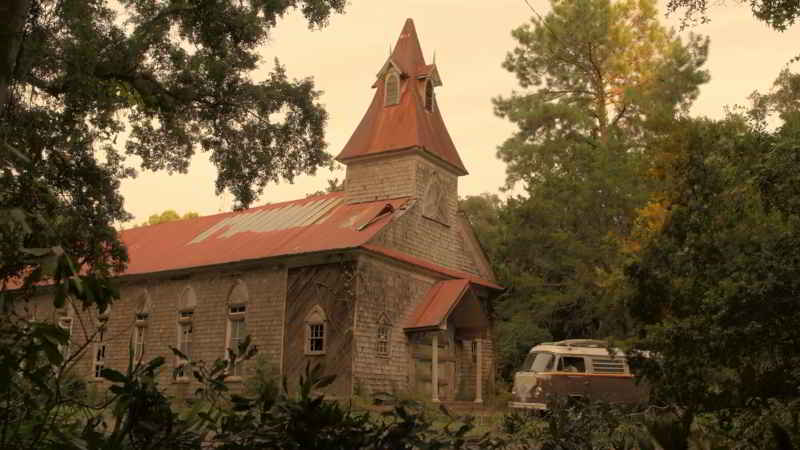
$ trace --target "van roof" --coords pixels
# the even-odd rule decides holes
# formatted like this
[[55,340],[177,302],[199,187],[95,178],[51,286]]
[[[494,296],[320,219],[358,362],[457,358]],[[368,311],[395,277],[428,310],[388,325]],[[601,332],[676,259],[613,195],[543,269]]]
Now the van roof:
[[[533,347],[530,352],[546,351],[555,353],[594,356],[603,356],[608,357],[610,356],[607,342],[598,340],[578,339],[573,339],[554,342],[548,342],[539,344]],[[621,349],[615,348],[611,348],[615,356],[625,357],[625,353]]]

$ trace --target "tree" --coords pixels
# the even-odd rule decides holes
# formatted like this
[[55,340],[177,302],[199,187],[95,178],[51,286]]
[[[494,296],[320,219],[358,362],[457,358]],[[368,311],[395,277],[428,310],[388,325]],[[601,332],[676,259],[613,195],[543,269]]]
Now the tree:
[[502,282],[514,290],[498,308],[501,327],[529,327],[532,322],[546,329],[553,338],[584,337],[607,334],[625,324],[623,310],[613,299],[621,274],[624,243],[631,232],[637,209],[643,207],[659,181],[649,174],[652,167],[651,142],[671,129],[676,118],[684,116],[708,75],[702,68],[706,59],[708,40],[694,35],[686,43],[659,23],[655,1],[553,0],[551,12],[511,32],[519,45],[507,56],[503,66],[515,74],[524,91],[495,99],[496,113],[516,124],[519,130],[499,147],[498,157],[507,163],[507,188],[521,185],[525,194],[510,198],[500,212],[504,245],[496,264],[505,268]]
[[190,219],[199,217],[199,213],[190,211],[186,213],[182,216],[178,214],[175,210],[164,210],[161,214],[154,214],[149,217],[147,221],[142,224],[141,226],[155,225],[167,222]]
[[[795,23],[800,14],[800,3],[793,0],[748,0],[754,16],[778,31],[784,31]],[[708,0],[668,0],[667,5],[668,12],[675,12],[680,9],[684,9],[683,25],[696,21],[706,22],[710,20],[707,15],[708,5]],[[742,1],[739,3],[746,3]]]
[[[800,174],[800,120],[797,90],[791,91],[793,76],[783,71],[772,93],[755,97],[757,108],[744,114],[736,113],[721,121],[699,120],[683,122],[667,142],[672,158],[666,164],[662,175],[670,180],[662,196],[666,213],[660,227],[649,231],[625,272],[633,290],[626,302],[636,323],[637,348],[648,350],[658,357],[641,359],[638,371],[651,381],[657,401],[677,406],[689,424],[696,414],[711,412],[744,430],[767,415],[767,422],[797,417],[800,380],[800,333],[796,325],[800,319],[800,276]],[[764,119],[767,110],[777,111],[785,121],[776,131],[769,130]]]
[[[11,0],[3,3],[4,20],[0,24],[0,142],[0,208],[14,208],[49,218],[54,237],[81,267],[121,268],[127,258],[111,224],[129,219],[118,190],[120,179],[136,174],[124,164],[126,154],[142,158],[142,168],[149,170],[186,171],[190,157],[197,151],[207,152],[218,171],[216,192],[232,191],[239,208],[250,205],[268,182],[312,171],[328,161],[322,134],[327,115],[317,100],[312,79],[290,80],[279,63],[264,81],[254,82],[248,77],[260,61],[257,52],[280,17],[293,8],[299,8],[312,26],[323,26],[332,12],[342,12],[345,0],[231,1],[204,2],[124,0],[117,7],[104,1]],[[3,254],[2,280],[26,270],[19,258]],[[130,132],[122,150],[113,144],[127,128]]]

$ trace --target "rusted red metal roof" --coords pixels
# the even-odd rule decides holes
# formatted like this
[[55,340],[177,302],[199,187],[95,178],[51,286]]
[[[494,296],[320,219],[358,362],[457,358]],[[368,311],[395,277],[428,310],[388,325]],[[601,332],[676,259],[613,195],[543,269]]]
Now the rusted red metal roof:
[[417,307],[405,329],[438,328],[444,322],[466,292],[469,286],[469,281],[465,279],[455,279],[437,282],[430,288],[422,302]]
[[364,244],[388,222],[392,212],[407,202],[406,198],[346,205],[343,193],[333,193],[300,200],[267,205],[246,210],[166,223],[123,231],[121,236],[128,249],[130,261],[124,275],[141,274],[213,265],[279,256],[358,247]]
[[[434,106],[431,111],[425,110],[423,97],[426,78],[436,71],[435,66],[425,64],[413,21],[408,18],[389,60],[402,71],[399,104],[384,106],[384,82],[376,82],[376,90],[372,101],[360,123],[343,149],[336,159],[341,161],[398,150],[417,148],[445,162],[462,175],[467,173],[441,116],[438,106]],[[380,76],[384,75],[386,71],[381,71]]]
[[372,244],[364,244],[361,247],[367,250],[393,259],[411,264],[452,278],[461,279],[465,279],[472,283],[496,290],[505,290],[502,286],[496,284],[472,274],[438,265],[430,262],[407,254],[399,251]]

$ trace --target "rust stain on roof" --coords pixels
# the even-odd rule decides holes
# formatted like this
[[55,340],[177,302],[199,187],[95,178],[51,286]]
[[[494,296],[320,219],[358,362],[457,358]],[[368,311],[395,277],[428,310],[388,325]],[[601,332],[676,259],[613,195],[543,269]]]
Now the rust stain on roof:
[[425,297],[412,315],[410,321],[404,329],[439,328],[444,323],[459,301],[467,291],[469,285],[469,281],[465,279],[456,279],[452,280],[439,281],[430,288]]
[[378,75],[382,77],[389,66],[397,67],[403,72],[399,105],[384,106],[385,85],[380,79],[375,83],[376,90],[371,104],[355,131],[336,159],[340,161],[397,150],[417,148],[443,161],[463,175],[468,174],[448,132],[437,105],[428,112],[424,107],[424,88],[427,78],[431,77],[435,85],[441,84],[435,65],[427,65],[424,60],[412,19],[407,19],[393,52],[384,68]]
[[232,212],[122,231],[121,238],[128,248],[130,261],[124,275],[149,273],[280,256],[359,247],[364,244],[390,221],[391,214],[386,214],[387,204],[392,212],[407,202],[408,198],[345,205],[341,192],[294,201],[267,205],[242,211]]

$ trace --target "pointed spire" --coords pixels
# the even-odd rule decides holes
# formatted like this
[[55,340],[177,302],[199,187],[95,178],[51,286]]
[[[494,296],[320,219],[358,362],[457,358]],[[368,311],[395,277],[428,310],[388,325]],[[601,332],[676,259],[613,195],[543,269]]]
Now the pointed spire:
[[413,20],[409,18],[405,23],[393,51],[390,56],[391,60],[400,67],[403,72],[409,76],[416,76],[421,69],[426,65],[414,24]]
[[[373,86],[376,90],[371,104],[352,136],[336,159],[345,162],[356,158],[405,149],[416,149],[445,163],[457,174],[463,175],[467,173],[443,121],[438,107],[427,111],[424,105],[425,83],[429,80],[436,86],[441,86],[438,71],[434,65],[426,65],[414,25],[412,19],[407,19],[389,58],[379,72],[377,80]],[[399,90],[399,98],[397,103],[387,104],[385,98],[386,83],[385,74],[391,67],[402,72]]]

